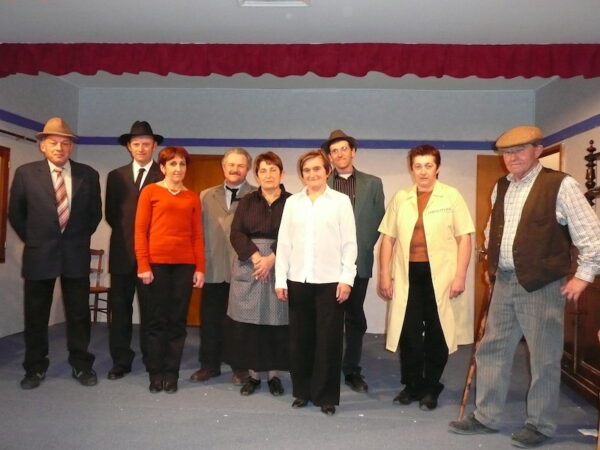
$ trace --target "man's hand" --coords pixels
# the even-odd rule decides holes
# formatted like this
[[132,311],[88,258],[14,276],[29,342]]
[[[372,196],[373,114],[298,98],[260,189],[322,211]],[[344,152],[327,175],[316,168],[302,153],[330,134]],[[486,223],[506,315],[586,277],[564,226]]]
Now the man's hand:
[[347,300],[350,294],[351,290],[351,286],[348,285],[343,283],[338,283],[336,291],[336,298],[337,302],[341,304],[342,303]]
[[139,273],[137,274],[138,278],[140,278],[143,284],[147,285],[148,284],[152,283],[153,279],[154,279],[152,271],[146,271],[148,272]]
[[278,288],[276,290],[275,288],[276,295],[279,301],[287,301],[288,299],[288,289]]
[[590,283],[586,281],[580,279],[576,277],[572,277],[566,284],[562,286],[560,290],[562,295],[566,297],[567,301],[574,302],[578,300],[580,296],[586,288]]

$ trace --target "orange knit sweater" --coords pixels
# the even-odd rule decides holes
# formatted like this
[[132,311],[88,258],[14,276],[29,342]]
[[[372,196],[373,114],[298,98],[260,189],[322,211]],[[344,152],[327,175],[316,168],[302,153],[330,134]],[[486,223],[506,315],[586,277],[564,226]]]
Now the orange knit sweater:
[[135,223],[135,251],[139,273],[150,271],[150,263],[167,264],[194,264],[197,272],[205,272],[205,263],[200,201],[198,196],[192,191],[182,191],[177,195],[172,195],[167,189],[156,184],[150,184],[141,191],[138,202]]

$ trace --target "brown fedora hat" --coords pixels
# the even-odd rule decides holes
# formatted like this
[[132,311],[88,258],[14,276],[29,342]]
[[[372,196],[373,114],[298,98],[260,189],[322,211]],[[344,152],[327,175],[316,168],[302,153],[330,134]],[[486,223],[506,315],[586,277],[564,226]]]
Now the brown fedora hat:
[[352,149],[357,149],[357,143],[354,137],[347,135],[344,131],[340,129],[336,129],[330,133],[328,140],[323,143],[320,147],[329,154],[329,149],[330,145],[337,141],[346,140],[349,144]]
[[132,138],[138,136],[152,136],[158,146],[162,143],[164,137],[160,135],[154,134],[152,129],[148,122],[144,121],[135,121],[132,126],[130,133],[124,134],[120,136],[118,140],[121,145],[127,146],[131,139]]
[[68,137],[74,140],[78,138],[72,131],[66,122],[62,118],[58,117],[51,117],[46,123],[42,131],[36,134],[36,139],[41,140],[46,136],[51,135],[55,135]]

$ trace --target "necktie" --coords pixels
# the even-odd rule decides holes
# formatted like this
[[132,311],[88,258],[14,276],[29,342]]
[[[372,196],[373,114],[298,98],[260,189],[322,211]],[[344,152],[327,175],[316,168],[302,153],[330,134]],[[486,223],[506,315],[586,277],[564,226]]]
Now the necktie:
[[233,202],[240,200],[237,197],[236,199],[236,195],[239,189],[237,188],[231,188],[227,186],[226,185],[227,191],[228,189],[231,193],[231,196],[230,209]]
[[138,191],[140,190],[144,172],[145,172],[145,168],[140,168],[137,175],[135,182],[136,188],[137,186]]
[[62,174],[62,169],[58,168],[54,169],[54,171],[56,174],[56,180],[54,185],[56,202],[57,211],[61,232],[64,232],[69,218],[69,208],[67,195],[66,188]]

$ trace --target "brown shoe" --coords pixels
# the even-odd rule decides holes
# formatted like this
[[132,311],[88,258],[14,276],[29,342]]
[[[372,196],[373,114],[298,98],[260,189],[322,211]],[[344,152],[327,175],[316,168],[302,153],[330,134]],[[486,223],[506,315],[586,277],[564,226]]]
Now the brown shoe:
[[192,382],[202,382],[206,381],[211,378],[217,377],[217,376],[221,375],[221,370],[205,367],[198,370],[191,375],[190,380]]
[[236,369],[233,371],[232,380],[232,384],[236,386],[242,386],[245,382],[249,376],[249,374],[248,370],[240,369]]

